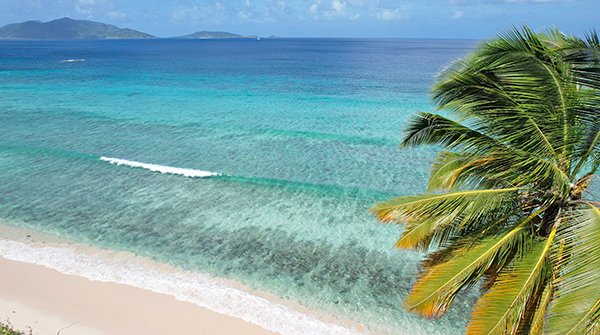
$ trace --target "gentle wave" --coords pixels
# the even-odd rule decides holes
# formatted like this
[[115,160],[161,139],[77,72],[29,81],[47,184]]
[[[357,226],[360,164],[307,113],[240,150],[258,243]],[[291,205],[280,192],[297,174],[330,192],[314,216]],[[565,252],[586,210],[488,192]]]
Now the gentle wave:
[[357,335],[362,333],[357,330],[326,322],[283,305],[275,303],[241,290],[227,286],[217,280],[198,273],[162,271],[133,262],[125,257],[109,257],[97,252],[92,256],[67,247],[49,246],[35,246],[20,242],[0,239],[0,255],[8,259],[45,266],[66,274],[80,276],[91,280],[129,285],[158,293],[170,295],[181,301],[189,302],[216,312],[238,318],[271,331],[286,335],[290,334],[324,334]]
[[87,60],[83,59],[65,59],[67,60],[62,60],[58,62],[61,63],[69,63],[80,62],[84,62]]
[[221,173],[192,169],[184,168],[180,168],[146,163],[102,156],[99,160],[105,161],[111,164],[120,165],[124,165],[132,167],[141,168],[156,172],[168,174],[173,174],[182,175],[188,177],[195,177],[202,178],[222,175]]
[[207,171],[166,166],[146,163],[102,156],[100,160],[117,165],[123,165],[136,168],[141,168],[160,173],[182,175],[188,177],[196,177],[201,178],[223,176],[222,180],[226,180],[241,183],[247,183],[297,189],[309,190],[332,193],[382,198],[388,198],[394,194],[385,192],[374,190],[323,184],[315,184],[303,182],[271,178],[237,176]]
[[[165,166],[102,156],[103,157],[96,156],[75,151],[62,150],[52,148],[9,145],[3,144],[0,140],[0,151],[5,150],[28,154],[42,154],[71,159],[76,159],[99,162],[106,162],[117,165],[124,165],[136,168],[142,168],[163,173],[175,173],[179,175],[188,176],[188,175],[179,171],[187,172],[192,171],[191,177],[205,178],[208,177],[218,177],[223,181],[239,183],[270,186],[331,194],[335,194],[350,195],[354,197],[365,197],[371,199],[382,200],[397,196],[398,194],[383,190],[369,189],[350,186],[327,184],[320,184],[298,181],[273,178],[257,177],[246,177],[206,171]],[[157,168],[152,170],[147,166]]]

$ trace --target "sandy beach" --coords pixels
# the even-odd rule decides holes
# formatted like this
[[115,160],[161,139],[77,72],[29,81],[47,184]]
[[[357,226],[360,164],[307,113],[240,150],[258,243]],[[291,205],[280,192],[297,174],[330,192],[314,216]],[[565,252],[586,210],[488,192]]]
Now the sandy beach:
[[8,320],[16,327],[24,330],[31,327],[33,334],[56,334],[60,331],[61,335],[76,334],[80,335],[121,334],[243,334],[258,335],[275,334],[257,326],[236,318],[217,313],[190,303],[179,301],[172,297],[125,285],[95,281],[72,275],[67,275],[40,265],[24,263],[0,258],[0,266],[4,275],[0,277],[0,316],[2,320]]
[[5,276],[0,276],[0,321],[9,323],[19,330],[32,330],[34,335],[75,334],[81,335],[182,334],[365,334],[369,332],[361,325],[347,320],[341,320],[309,310],[299,305],[264,292],[260,292],[235,282],[186,271],[125,252],[113,251],[80,244],[58,236],[29,229],[11,226],[0,222],[0,268]]

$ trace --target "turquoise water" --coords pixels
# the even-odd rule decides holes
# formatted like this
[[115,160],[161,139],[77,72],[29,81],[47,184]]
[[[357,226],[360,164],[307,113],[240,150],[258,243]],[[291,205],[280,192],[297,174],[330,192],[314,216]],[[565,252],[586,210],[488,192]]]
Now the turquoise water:
[[[474,297],[466,294],[445,318],[428,322],[402,309],[401,301],[414,281],[422,255],[392,248],[401,230],[396,226],[378,224],[367,210],[376,201],[423,191],[435,149],[398,150],[400,131],[410,114],[431,108],[427,93],[437,74],[448,62],[469,52],[475,42],[451,40],[393,40],[277,39],[270,40],[198,41],[158,40],[144,41],[0,42],[0,221],[62,235],[85,243],[131,252],[191,270],[231,279],[293,300],[311,308],[338,314],[378,328],[394,329],[398,333],[461,334]],[[222,175],[205,178],[193,178],[105,162],[101,156],[164,166],[210,171]],[[73,58],[85,61],[62,62]]]

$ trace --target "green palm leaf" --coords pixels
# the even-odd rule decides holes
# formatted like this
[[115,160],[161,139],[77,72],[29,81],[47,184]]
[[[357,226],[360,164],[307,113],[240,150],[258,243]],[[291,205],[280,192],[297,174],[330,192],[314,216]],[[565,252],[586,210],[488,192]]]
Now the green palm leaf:
[[[559,229],[558,237],[563,243],[555,249],[553,255],[554,263],[561,269],[554,283],[557,289],[557,294],[550,307],[546,330],[548,334],[564,335],[587,334],[597,334],[600,330],[600,326],[598,322],[600,315],[600,213],[600,209],[592,207],[573,211],[567,219],[567,223]],[[565,259],[564,252],[565,247],[569,252],[569,257]]]
[[475,283],[491,266],[501,267],[509,260],[515,248],[525,249],[524,243],[527,232],[520,225],[503,234],[486,238],[473,247],[466,246],[453,252],[453,257],[449,261],[435,265],[425,270],[419,278],[404,302],[406,307],[428,317],[443,315],[456,295],[464,286]]
[[555,29],[537,33],[526,27],[514,29],[480,45],[471,55],[450,65],[442,74],[432,90],[434,101],[444,116],[431,113],[420,113],[408,123],[402,147],[430,144],[442,145],[446,150],[438,155],[432,166],[428,190],[448,193],[400,197],[377,205],[372,210],[380,220],[402,222],[404,229],[397,247],[427,251],[431,244],[438,247],[422,265],[423,270],[405,302],[406,307],[426,316],[439,316],[445,313],[458,292],[485,279],[481,287],[484,294],[475,307],[466,333],[519,335],[600,334],[600,210],[586,199],[589,184],[600,165],[600,39],[595,32],[583,38],[566,35]]
[[500,182],[505,185],[523,187],[527,187],[552,191],[555,197],[566,198],[571,190],[571,180],[567,174],[557,166],[551,162],[534,156],[513,152],[496,152],[489,156],[483,156],[473,160],[459,170],[461,177],[465,177],[480,176],[488,180],[495,180]]
[[591,33],[586,35],[584,39],[578,38],[571,38],[565,41],[565,46],[561,49],[565,56],[565,60],[572,64],[572,71],[575,75],[574,77],[579,85],[596,89],[600,89],[600,42],[596,32]]
[[542,293],[538,304],[535,308],[533,312],[534,313],[530,321],[530,326],[529,333],[532,335],[542,335],[544,331],[544,327],[546,320],[546,312],[554,294],[554,288],[553,283],[549,282]]
[[520,318],[525,311],[526,302],[534,293],[538,289],[543,286],[549,274],[548,256],[557,230],[553,230],[549,237],[545,240],[536,242],[527,255],[517,260],[499,276],[491,289],[477,303],[473,311],[471,321],[467,329],[467,334],[485,334],[489,335],[496,334],[500,335],[516,333]]
[[405,229],[396,246],[403,248],[416,249],[427,249],[432,239],[436,237],[440,238],[448,237],[448,231],[443,231],[437,237],[434,232],[450,227],[460,230],[475,225],[486,217],[494,217],[514,210],[514,206],[518,193],[518,188],[506,188],[508,189],[476,190],[461,191],[443,194],[428,194],[416,196],[402,196],[387,202],[376,204],[372,209],[379,219],[385,222],[394,221],[404,221]]
[[[543,83],[537,82],[527,83],[528,79],[533,77],[526,73],[519,74],[523,78],[521,83],[509,82],[503,86],[499,86],[499,75],[473,62],[466,62],[464,66],[470,70],[463,69],[458,73],[454,73],[434,87],[434,96],[440,108],[453,110],[466,119],[474,119],[480,130],[484,128],[487,135],[512,146],[529,153],[552,158],[556,158],[556,149],[553,143],[553,138],[557,137],[555,128],[548,126],[548,120],[553,118],[546,112],[544,97],[548,92],[538,92],[536,87],[544,87]],[[525,102],[518,101],[511,92],[532,92]],[[554,120],[555,125],[559,122]]]
[[596,118],[590,122],[590,125],[586,132],[582,137],[580,141],[576,144],[575,148],[577,155],[577,159],[578,161],[571,174],[572,177],[577,177],[579,172],[585,165],[591,159],[597,158],[600,154],[600,113],[598,110],[594,110]]
[[473,150],[481,152],[487,152],[504,146],[492,138],[476,130],[437,114],[427,113],[418,113],[411,121],[406,130],[406,135],[402,142],[402,146],[406,147],[427,144],[443,144],[449,148],[453,148],[459,146],[466,150]]
[[429,181],[427,188],[427,192],[440,191],[459,190],[463,188],[471,189],[484,188],[490,189],[508,187],[512,186],[510,183],[503,180],[495,179],[493,175],[487,173],[482,169],[476,171],[477,166],[488,164],[486,160],[477,155],[447,151],[442,151],[437,156],[432,165]]
[[448,151],[442,151],[437,156],[433,164],[427,189],[428,192],[439,190],[451,190],[456,184],[457,180],[460,175],[460,169],[470,162],[473,158],[469,155],[461,154]]

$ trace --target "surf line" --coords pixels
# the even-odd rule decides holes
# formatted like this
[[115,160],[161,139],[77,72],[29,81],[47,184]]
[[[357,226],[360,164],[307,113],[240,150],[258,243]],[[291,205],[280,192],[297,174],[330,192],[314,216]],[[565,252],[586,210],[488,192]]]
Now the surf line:
[[87,60],[83,59],[65,59],[67,60],[62,60],[58,62],[61,63],[71,63],[80,62],[84,62]]
[[293,181],[280,179],[257,177],[247,177],[207,171],[185,168],[180,168],[128,160],[101,156],[99,160],[115,165],[121,165],[136,168],[141,168],[150,171],[165,174],[172,174],[195,178],[206,178],[217,177],[221,180],[231,181],[244,184],[249,183],[274,187],[272,186],[306,190],[317,192],[334,192],[340,194],[344,194],[351,195],[355,197],[362,195],[367,196],[370,198],[375,197],[379,199],[389,198],[398,195],[392,193],[366,189],[323,184],[316,184],[298,181]]
[[100,160],[116,165],[123,165],[136,168],[142,168],[150,171],[163,173],[166,174],[173,174],[182,175],[187,177],[204,178],[209,177],[220,176],[223,174],[214,172],[200,170],[194,169],[173,167],[155,164],[143,163],[144,162],[132,161],[123,159],[101,156]]

